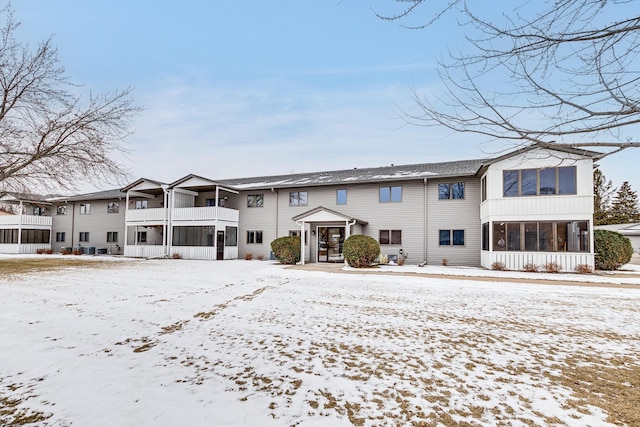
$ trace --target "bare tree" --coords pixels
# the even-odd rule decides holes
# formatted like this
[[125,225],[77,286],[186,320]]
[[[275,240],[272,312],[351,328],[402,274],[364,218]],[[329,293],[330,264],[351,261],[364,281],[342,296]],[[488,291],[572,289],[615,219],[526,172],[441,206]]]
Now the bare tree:
[[517,6],[505,1],[502,14],[490,16],[485,10],[490,9],[486,3],[454,0],[394,0],[401,9],[390,13],[375,12],[383,19],[405,23],[419,15],[420,23],[409,28],[424,29],[446,14],[455,14],[471,46],[470,53],[450,53],[450,59],[440,63],[439,72],[444,85],[443,96],[426,96],[413,91],[418,113],[404,112],[407,122],[427,126],[443,126],[458,132],[470,132],[523,145],[534,142],[567,143],[574,146],[593,146],[614,147],[613,152],[640,144],[636,139],[640,117],[640,17],[631,0],[552,0],[544,2],[529,1]]
[[19,24],[14,21],[12,10],[8,7],[1,10],[0,14],[4,19],[4,25],[0,30],[0,191],[37,192],[74,189],[79,181],[98,181],[117,182],[126,175],[125,169],[111,157],[117,152],[126,153],[122,141],[129,133],[130,121],[139,110],[130,98],[131,90],[127,89],[110,94],[90,95],[87,100],[76,94],[78,87],[70,82],[58,60],[57,51],[50,38],[33,47],[15,40],[14,33]]

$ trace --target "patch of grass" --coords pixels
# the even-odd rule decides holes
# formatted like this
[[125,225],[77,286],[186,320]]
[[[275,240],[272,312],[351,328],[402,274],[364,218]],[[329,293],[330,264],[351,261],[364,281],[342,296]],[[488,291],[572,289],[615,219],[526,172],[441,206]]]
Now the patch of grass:
[[114,263],[109,263],[91,260],[86,260],[74,258],[16,258],[14,259],[6,259],[0,260],[0,275],[10,275],[46,271],[53,271],[73,267],[90,267],[92,268],[110,266]]

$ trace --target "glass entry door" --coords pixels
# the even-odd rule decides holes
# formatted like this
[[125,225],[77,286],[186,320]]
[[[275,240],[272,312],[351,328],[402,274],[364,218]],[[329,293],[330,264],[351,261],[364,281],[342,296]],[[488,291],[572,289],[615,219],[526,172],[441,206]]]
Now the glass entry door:
[[345,236],[345,227],[317,227],[318,257],[318,262],[343,262],[343,247]]

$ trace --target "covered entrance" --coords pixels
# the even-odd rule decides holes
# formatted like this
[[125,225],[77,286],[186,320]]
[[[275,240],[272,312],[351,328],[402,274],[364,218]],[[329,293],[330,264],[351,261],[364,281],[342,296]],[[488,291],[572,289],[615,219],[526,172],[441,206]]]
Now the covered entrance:
[[312,210],[292,218],[300,226],[301,246],[301,265],[308,260],[315,262],[331,262],[340,263],[344,262],[343,249],[345,240],[352,234],[360,234],[367,222],[358,219],[320,206]]

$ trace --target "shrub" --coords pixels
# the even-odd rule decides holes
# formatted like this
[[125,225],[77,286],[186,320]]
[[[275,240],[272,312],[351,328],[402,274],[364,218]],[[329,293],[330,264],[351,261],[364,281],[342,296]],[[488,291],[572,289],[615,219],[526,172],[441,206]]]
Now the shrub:
[[492,270],[498,270],[502,271],[506,270],[506,266],[504,263],[495,261],[497,262],[492,263]]
[[543,265],[544,270],[548,273],[559,273],[562,269],[561,265],[555,262],[548,262]]
[[251,253],[245,253],[244,259],[247,260],[252,260],[253,258],[253,254]]
[[378,242],[374,238],[363,235],[352,235],[344,242],[343,253],[344,258],[348,265],[355,268],[369,267],[380,254],[380,247]]
[[43,252],[46,254],[52,254],[54,253],[53,249],[47,249]]
[[595,262],[596,269],[605,270],[615,270],[624,264],[629,262],[633,254],[633,248],[629,239],[616,232],[605,230],[594,230]]
[[62,250],[61,249],[61,254],[64,255],[68,255],[72,253],[70,250],[66,249]]
[[176,252],[171,255],[172,260],[173,259],[182,259],[182,257],[181,253]]
[[448,260],[446,257],[444,258],[442,258],[441,263],[442,266],[448,266],[449,261]]
[[300,259],[300,237],[296,236],[289,236],[285,237],[281,237],[271,242],[271,248],[276,259],[283,264],[296,264]]
[[575,269],[576,273],[581,274],[589,274],[593,273],[593,269],[590,265],[584,264],[578,264],[580,265],[576,265]]
[[72,252],[73,255],[81,255],[83,254],[82,250],[78,249],[74,249]]
[[526,272],[538,272],[538,266],[535,264],[531,263],[527,263],[523,266],[523,270]]
[[264,259],[264,255],[261,254],[257,256],[257,260],[259,261],[263,261]]

